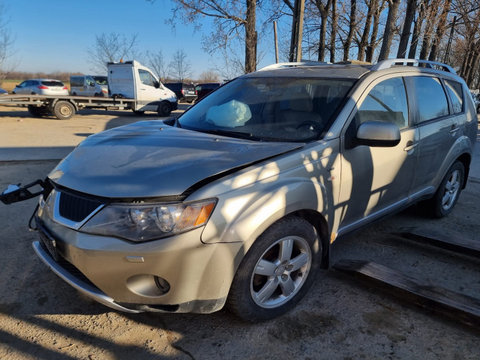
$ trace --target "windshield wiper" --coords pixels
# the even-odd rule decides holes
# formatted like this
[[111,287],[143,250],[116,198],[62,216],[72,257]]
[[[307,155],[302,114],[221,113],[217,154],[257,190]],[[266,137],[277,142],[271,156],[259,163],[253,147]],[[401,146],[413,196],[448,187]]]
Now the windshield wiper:
[[261,141],[264,140],[260,137],[254,136],[254,135],[250,133],[234,131],[218,129],[194,129],[197,131],[211,134],[224,136],[238,138],[251,140],[256,141]]

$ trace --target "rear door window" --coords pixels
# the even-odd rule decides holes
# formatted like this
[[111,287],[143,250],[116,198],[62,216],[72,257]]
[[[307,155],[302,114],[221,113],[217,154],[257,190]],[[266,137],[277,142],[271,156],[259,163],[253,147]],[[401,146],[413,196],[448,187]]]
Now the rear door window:
[[62,82],[58,81],[42,81],[41,83],[46,86],[53,87],[62,87],[65,85]]
[[460,83],[450,80],[446,80],[445,82],[447,91],[449,95],[452,105],[452,110],[453,114],[458,114],[463,112],[463,95],[462,86]]
[[418,121],[423,122],[449,115],[448,104],[446,95],[442,85],[438,78],[423,76],[418,76],[411,79],[416,100],[418,115]]

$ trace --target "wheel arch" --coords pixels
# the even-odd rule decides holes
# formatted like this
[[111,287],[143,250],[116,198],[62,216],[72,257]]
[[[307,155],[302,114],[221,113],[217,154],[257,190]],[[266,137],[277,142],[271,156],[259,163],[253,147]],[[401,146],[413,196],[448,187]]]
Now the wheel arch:
[[471,155],[467,153],[464,153],[458,157],[456,161],[460,161],[463,164],[465,172],[463,181],[462,188],[463,189],[466,187],[467,181],[469,175],[471,159]]

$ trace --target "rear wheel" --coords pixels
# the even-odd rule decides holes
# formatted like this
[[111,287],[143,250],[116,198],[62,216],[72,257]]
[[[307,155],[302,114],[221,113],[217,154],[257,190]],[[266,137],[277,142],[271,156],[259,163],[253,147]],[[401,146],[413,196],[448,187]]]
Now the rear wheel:
[[301,218],[292,216],[283,219],[274,224],[263,233],[254,243],[242,261],[234,278],[227,301],[229,309],[238,316],[249,321],[258,321],[270,319],[283,314],[296,305],[306,293],[313,282],[315,273],[320,264],[322,248],[319,237],[314,227],[308,222]]
[[432,212],[435,217],[440,218],[449,214],[453,209],[458,199],[461,192],[464,181],[465,173],[464,165],[460,161],[456,161],[449,170],[442,181],[437,191],[431,200]]
[[57,118],[61,120],[65,120],[71,118],[75,113],[75,108],[73,104],[67,101],[57,101],[53,107],[53,113]]
[[157,111],[159,116],[166,117],[164,116],[169,116],[172,110],[172,108],[171,104],[167,101],[164,101],[159,104],[158,109]]

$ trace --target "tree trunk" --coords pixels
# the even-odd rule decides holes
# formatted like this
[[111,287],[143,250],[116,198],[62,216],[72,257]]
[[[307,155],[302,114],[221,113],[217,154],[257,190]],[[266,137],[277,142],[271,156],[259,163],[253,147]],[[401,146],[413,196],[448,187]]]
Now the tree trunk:
[[320,27],[319,41],[318,54],[318,61],[322,62],[325,60],[326,40],[327,22],[328,14],[330,10],[331,0],[328,0],[324,6],[321,0],[315,0],[315,4],[320,13],[321,22]]
[[368,46],[366,50],[366,61],[368,62],[372,62],[375,49],[377,45],[377,39],[379,27],[380,20],[380,16],[383,10],[383,3],[382,6],[378,6],[375,10],[373,21],[372,32],[370,40],[370,44]]
[[439,46],[442,39],[445,33],[446,28],[446,24],[448,13],[450,10],[451,0],[445,0],[444,6],[439,21],[435,35],[431,48],[430,54],[428,59],[431,61],[436,61]]
[[336,42],[336,36],[338,21],[337,4],[337,0],[333,0],[332,3],[332,17],[331,26],[330,47],[330,62],[333,63],[335,62]]
[[359,61],[363,61],[365,56],[365,50],[368,44],[368,36],[370,32],[370,29],[374,12],[378,5],[378,0],[371,0],[369,4],[368,5],[368,9],[365,21],[365,25],[364,28],[359,45],[358,54],[357,58]]
[[245,29],[246,38],[245,47],[245,72],[248,73],[252,72],[256,70],[256,58],[257,38],[256,27],[255,29],[256,21],[256,0],[247,0],[246,20]]
[[433,36],[433,29],[437,12],[438,1],[433,1],[429,8],[422,42],[422,46],[419,57],[420,59],[425,60],[430,49],[432,34]]
[[390,0],[389,4],[389,8],[386,25],[385,26],[384,35],[382,45],[379,56],[379,61],[383,60],[388,58],[393,38],[393,32],[395,25],[398,9],[400,4],[400,0]]
[[417,4],[417,0],[408,0],[407,5],[406,14],[403,27],[397,54],[397,58],[405,58],[406,56],[407,48],[411,32],[412,23],[413,23],[415,16]]
[[414,23],[414,27],[413,31],[412,38],[408,55],[408,58],[413,59],[415,59],[419,40],[423,22],[425,18],[425,14],[428,3],[429,0],[420,0],[420,8],[417,19]]
[[356,28],[356,0],[350,0],[351,4],[350,15],[349,28],[349,32],[343,46],[344,53],[343,54],[343,61],[347,61],[349,56],[349,52],[352,42],[353,38]]

